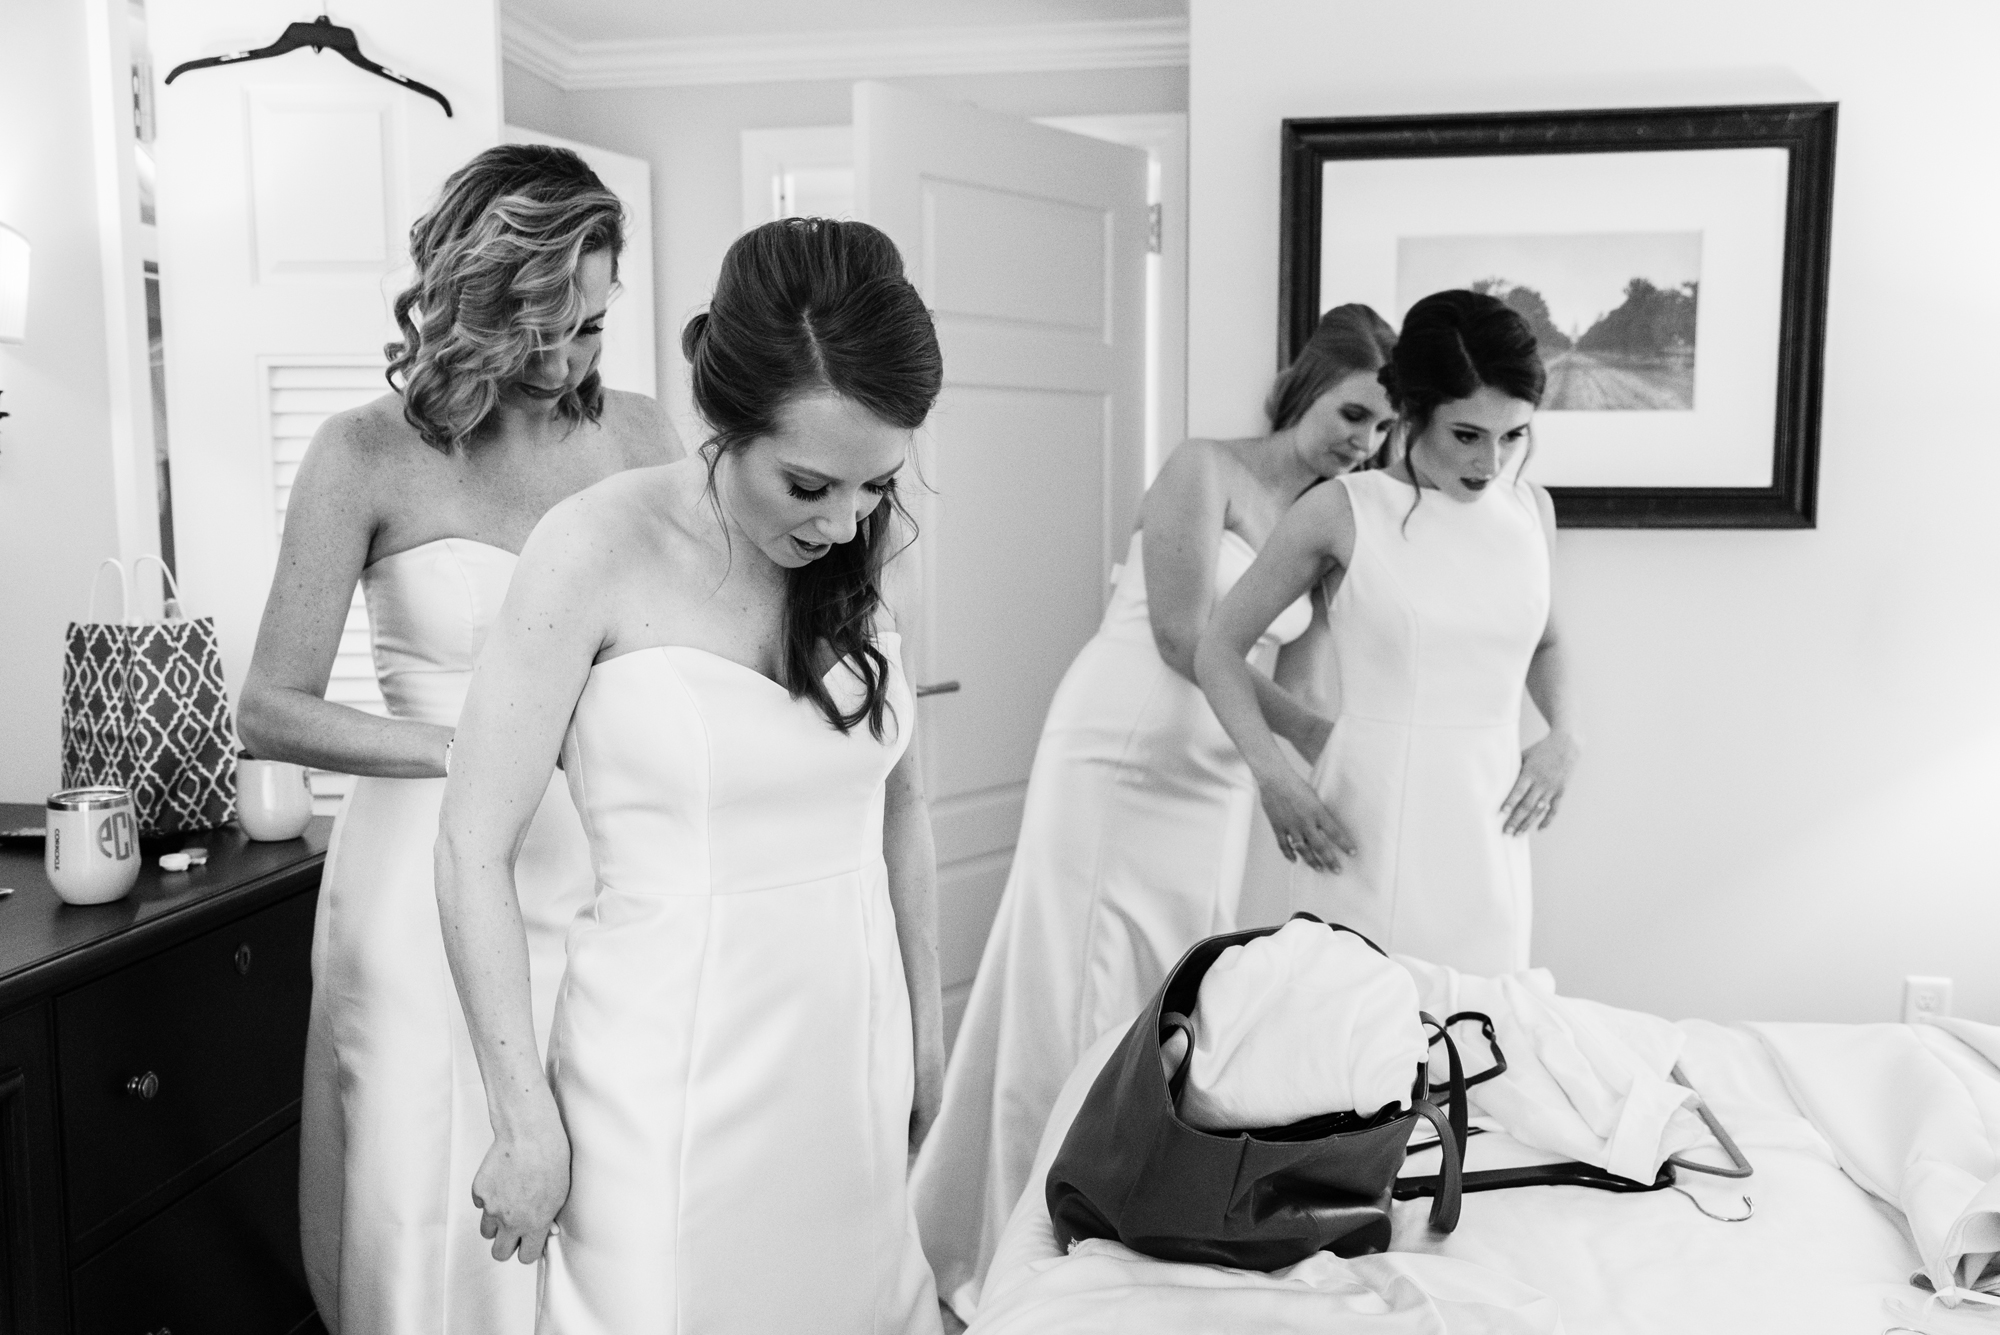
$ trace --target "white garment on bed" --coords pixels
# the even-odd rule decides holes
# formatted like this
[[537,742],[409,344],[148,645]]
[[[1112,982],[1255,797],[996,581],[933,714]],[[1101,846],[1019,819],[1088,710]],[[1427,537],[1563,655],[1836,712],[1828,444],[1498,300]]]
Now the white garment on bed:
[[1794,1098],[1833,1144],[1845,1172],[1867,1191],[1903,1211],[1922,1262],[1921,1274],[1945,1305],[2000,1299],[2000,1063],[2000,1028],[1950,1020],[1926,1025],[1759,1024],[1750,1026],[1774,1057]]
[[[1755,1218],[1737,1225],[1706,1218],[1677,1192],[1618,1194],[1562,1186],[1467,1194],[1458,1231],[1442,1236],[1427,1227],[1428,1199],[1396,1202],[1391,1253],[1417,1251],[1464,1261],[1519,1282],[1554,1298],[1567,1329],[1581,1335],[1882,1335],[1886,1303],[1917,1293],[1906,1282],[1917,1258],[1896,1218],[1842,1172],[1825,1137],[1799,1112],[1764,1045],[1743,1029],[1688,1020],[1682,1066],[1755,1165],[1756,1178],[1744,1184],[1690,1175],[1685,1184],[1716,1214],[1740,1214],[1745,1190],[1755,1195]],[[1292,1292],[1282,1307],[1259,1292],[1285,1283],[1262,1273],[1160,1263],[1110,1274],[1098,1263],[1065,1273],[1042,1190],[1024,1192],[995,1254],[973,1335],[992,1335],[1039,1294],[1051,1297],[1036,1310],[1048,1331],[1186,1335],[1302,1328],[1269,1322],[1272,1312],[1289,1310],[1313,1332],[1345,1330],[1349,1315],[1334,1298]],[[1056,1102],[1031,1175],[1040,1184],[1087,1092],[1123,1035],[1113,1032],[1085,1053]],[[1150,1304],[1153,1325],[1127,1325],[1121,1316],[1139,1304],[1138,1286],[1181,1301],[1212,1272],[1223,1277],[1229,1292],[1204,1292],[1184,1309],[1177,1301]],[[1471,1163],[1479,1167],[1497,1133],[1472,1140]],[[1917,1326],[1938,1335],[1957,1330],[1934,1312]],[[1409,1171],[1435,1171],[1418,1156]]]
[[[1663,1018],[1556,994],[1553,976],[1544,968],[1484,978],[1398,954],[1417,983],[1425,1011],[1442,1020],[1461,1010],[1490,1015],[1508,1071],[1470,1090],[1472,1111],[1490,1117],[1520,1142],[1642,1182],[1652,1182],[1665,1159],[1708,1139],[1694,1106],[1697,1094],[1669,1078],[1684,1041],[1681,1031]],[[1470,1073],[1486,1064],[1476,1050],[1465,1054]]]
[[1351,1110],[1367,1117],[1408,1098],[1415,1072],[1426,1056],[1427,1034],[1420,1020],[1417,990],[1408,971],[1370,947],[1355,934],[1297,918],[1273,933],[1223,950],[1202,978],[1192,1022],[1196,1038],[1179,1106],[1180,1118],[1199,1129],[1217,1132],[1281,1126],[1324,1114]]

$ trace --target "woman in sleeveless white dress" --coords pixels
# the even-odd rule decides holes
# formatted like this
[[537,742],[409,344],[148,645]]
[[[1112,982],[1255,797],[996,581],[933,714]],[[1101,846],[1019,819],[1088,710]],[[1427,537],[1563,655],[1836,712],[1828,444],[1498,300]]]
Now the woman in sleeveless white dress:
[[[309,1282],[326,1326],[351,1335],[529,1335],[536,1310],[533,1274],[493,1263],[466,1202],[491,1133],[475,1060],[445,964],[431,870],[447,750],[475,663],[517,567],[513,549],[552,502],[623,468],[675,458],[672,433],[652,400],[602,390],[595,373],[602,316],[615,276],[619,203],[571,152],[513,145],[483,154],[455,175],[413,237],[425,325],[405,321],[404,391],[330,419],[315,438],[292,491],[281,557],[242,701],[242,734],[258,754],[360,775],[336,823],[318,903],[302,1114],[301,1237]],[[565,787],[552,782],[539,794],[522,849],[522,898],[538,1041],[548,1034],[568,923],[590,899],[590,855]],[[376,674],[390,717],[367,715],[322,698],[358,576],[368,605]],[[481,397],[437,368],[465,352],[454,319],[492,335],[497,328],[521,360]],[[540,264],[527,278],[493,270],[491,253],[465,247],[467,236],[516,233],[526,225],[539,239],[512,252],[515,269]],[[483,284],[500,298],[489,311],[463,289]],[[540,283],[539,294],[508,307],[514,288]]]
[[[1293,509],[1212,623],[1198,656],[1201,684],[1257,776],[1275,835],[1294,857],[1293,906],[1361,930],[1385,948],[1484,975],[1528,968],[1532,903],[1527,833],[1551,819],[1580,749],[1576,708],[1554,612],[1550,575],[1555,519],[1547,494],[1518,476],[1543,378],[1532,336],[1519,316],[1490,296],[1449,291],[1413,306],[1384,379],[1397,399],[1408,441],[1404,456],[1386,470],[1343,478]],[[1339,680],[1340,713],[1308,781],[1282,763],[1231,654],[1296,591],[1317,584],[1330,591],[1330,642]],[[1551,724],[1548,735],[1523,751],[1519,725],[1525,691]]]
[[[1192,652],[1209,611],[1239,578],[1286,505],[1308,487],[1369,458],[1384,444],[1391,408],[1375,377],[1391,341],[1387,325],[1365,306],[1329,310],[1307,349],[1276,382],[1269,400],[1272,436],[1227,442],[1190,441],[1175,452],[1150,490],[1102,623],[1070,668],[1051,703],[1032,769],[1014,858],[951,1056],[939,1124],[918,1158],[912,1180],[918,1220],[940,1288],[963,1319],[976,1311],[979,1284],[1028,1176],[1047,1114],[1078,1056],[1106,1029],[1126,1023],[1191,943],[1234,926],[1255,807],[1253,779],[1192,680]],[[1307,632],[1314,611],[1301,595],[1269,626],[1250,656],[1269,716],[1302,748],[1324,732],[1324,718],[1270,681],[1273,659]]]
[[[557,507],[535,532],[469,696],[440,823],[438,894],[446,945],[494,1117],[494,1139],[473,1186],[494,1257],[543,1262],[540,1335],[819,1332],[829,1335],[937,1335],[940,1311],[906,1198],[906,1159],[933,1112],[942,1062],[931,839],[910,736],[916,713],[878,592],[899,537],[894,482],[943,379],[934,329],[888,238],[864,224],[793,219],[752,230],[730,248],[712,304],[684,333],[697,406],[715,432],[699,459],[618,476]],[[546,1067],[534,1051],[533,991],[511,854],[560,752],[598,872],[593,904],[574,927]]]

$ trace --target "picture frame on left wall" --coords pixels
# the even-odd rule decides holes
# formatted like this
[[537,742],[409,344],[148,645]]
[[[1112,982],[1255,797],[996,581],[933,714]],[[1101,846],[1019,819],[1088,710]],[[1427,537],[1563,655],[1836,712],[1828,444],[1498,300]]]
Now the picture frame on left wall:
[[1560,523],[1572,527],[1810,528],[1814,527],[1837,103],[1285,120],[1283,127],[1279,364],[1302,349],[1323,309],[1348,301],[1368,302],[1395,324],[1419,297],[1451,287],[1492,292],[1522,313],[1536,333],[1550,376],[1533,435],[1532,476],[1550,489]]

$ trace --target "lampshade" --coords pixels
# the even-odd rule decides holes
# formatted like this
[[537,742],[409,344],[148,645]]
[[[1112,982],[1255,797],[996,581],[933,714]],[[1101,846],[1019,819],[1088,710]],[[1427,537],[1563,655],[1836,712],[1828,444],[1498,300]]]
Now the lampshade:
[[30,247],[26,238],[4,224],[0,224],[0,342],[20,343],[24,340],[28,304]]

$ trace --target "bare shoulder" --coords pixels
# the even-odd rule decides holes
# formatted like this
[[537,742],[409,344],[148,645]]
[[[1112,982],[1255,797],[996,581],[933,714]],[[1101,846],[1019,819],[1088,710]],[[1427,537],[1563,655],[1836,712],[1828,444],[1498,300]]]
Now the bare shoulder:
[[1168,511],[1177,511],[1226,495],[1228,475],[1235,466],[1226,442],[1203,438],[1190,438],[1177,446],[1162,464],[1145,497],[1144,507],[1149,519]]
[[627,391],[607,389],[603,391],[603,424],[621,450],[626,467],[634,468],[671,463],[684,457],[687,453],[664,407],[654,397]]
[[415,480],[436,467],[443,457],[427,445],[403,416],[401,396],[389,392],[365,404],[330,415],[316,431],[302,461],[293,489],[289,508],[301,511],[334,507],[344,511],[362,511],[372,517],[391,507],[395,497],[407,495]]

